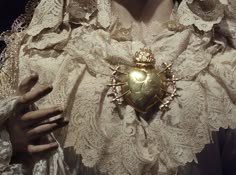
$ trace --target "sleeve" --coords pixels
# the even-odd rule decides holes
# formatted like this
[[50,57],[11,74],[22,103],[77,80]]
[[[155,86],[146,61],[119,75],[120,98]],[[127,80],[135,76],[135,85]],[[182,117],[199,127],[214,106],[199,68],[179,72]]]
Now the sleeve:
[[22,166],[19,164],[10,164],[12,152],[12,148],[8,133],[7,132],[6,130],[1,130],[0,133],[0,167],[0,174],[5,175],[13,175],[18,174],[16,175],[21,175],[25,174],[23,172]]
[[0,99],[0,129],[1,129],[3,124],[9,117],[10,116],[11,116],[14,110],[15,104],[16,106],[16,101],[17,97],[10,97],[12,98]]
[[16,102],[17,97],[13,97],[11,98],[1,99],[0,102],[0,174],[5,175],[15,175],[15,174],[19,175],[23,174],[21,165],[17,164],[14,164],[10,165],[11,158],[12,152],[12,148],[10,140],[9,135],[5,129],[4,124],[4,123],[12,114],[13,113]]

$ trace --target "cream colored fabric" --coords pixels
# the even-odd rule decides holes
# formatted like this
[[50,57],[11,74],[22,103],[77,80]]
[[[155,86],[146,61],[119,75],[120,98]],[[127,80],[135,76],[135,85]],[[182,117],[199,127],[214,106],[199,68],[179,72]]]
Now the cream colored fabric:
[[[40,107],[52,105],[61,105],[67,109],[65,114],[70,120],[68,130],[64,130],[58,138],[64,141],[65,147],[74,147],[77,153],[82,155],[84,165],[91,167],[97,167],[101,171],[111,175],[129,175],[169,174],[174,175],[177,171],[176,167],[197,159],[195,153],[201,152],[205,145],[211,142],[211,132],[216,131],[220,128],[236,128],[236,104],[235,60],[236,52],[226,40],[227,37],[233,44],[235,42],[234,25],[234,15],[235,5],[234,1],[212,0],[210,5],[217,8],[205,14],[194,0],[184,0],[180,5],[176,15],[176,26],[181,26],[178,21],[183,25],[182,30],[166,29],[160,34],[153,33],[152,37],[144,37],[142,41],[136,40],[134,36],[135,27],[124,29],[111,19],[110,0],[98,1],[82,1],[88,11],[83,14],[78,14],[78,18],[88,17],[80,21],[81,26],[71,27],[68,22],[76,10],[69,5],[74,1],[42,0],[36,10],[30,26],[25,32],[28,36],[24,38],[19,54],[20,64],[20,80],[34,71],[38,72],[40,79],[39,86],[53,84],[54,90],[47,98],[39,103]],[[169,110],[162,116],[161,112],[156,113],[153,120],[148,124],[143,121],[147,135],[147,140],[144,136],[144,131],[137,119],[133,109],[128,106],[116,106],[110,102],[111,98],[106,95],[111,91],[106,85],[110,80],[111,71],[108,67],[120,64],[132,64],[132,58],[135,52],[145,45],[149,46],[155,54],[157,66],[164,62],[172,63],[175,74],[183,79],[177,83],[179,97],[172,102]],[[221,27],[218,31],[226,34],[218,36],[214,25]],[[96,17],[93,6],[94,2],[99,14]],[[227,27],[221,24],[226,22],[231,23]],[[81,4],[77,4],[80,8],[84,8]]]

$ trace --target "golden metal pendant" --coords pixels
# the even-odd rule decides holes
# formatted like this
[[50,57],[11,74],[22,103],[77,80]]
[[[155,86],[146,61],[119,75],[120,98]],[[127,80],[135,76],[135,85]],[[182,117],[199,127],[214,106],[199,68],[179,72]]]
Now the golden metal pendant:
[[[171,70],[171,64],[163,63],[159,68],[155,68],[155,59],[150,49],[145,47],[136,52],[134,59],[135,65],[127,70],[121,70],[121,67],[111,68],[113,72],[111,79],[111,84],[107,85],[112,88],[113,98],[112,102],[120,104],[124,102],[128,105],[132,106],[135,110],[142,113],[146,113],[150,111],[154,106],[158,106],[161,111],[165,111],[168,110],[170,102],[173,100],[176,95],[177,88],[176,87],[176,81],[178,81],[173,74]],[[170,85],[172,86],[173,92],[168,92],[167,90]],[[165,101],[162,100],[167,97],[169,97],[169,99]]]

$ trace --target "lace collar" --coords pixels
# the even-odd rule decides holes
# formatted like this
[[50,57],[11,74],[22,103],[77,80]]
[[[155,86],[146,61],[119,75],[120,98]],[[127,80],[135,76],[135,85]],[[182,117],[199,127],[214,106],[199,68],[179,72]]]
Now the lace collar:
[[183,0],[180,5],[178,9],[178,15],[180,23],[186,26],[193,25],[195,25],[198,29],[202,31],[207,32],[211,31],[214,25],[221,23],[227,13],[232,15],[235,14],[236,8],[232,8],[236,6],[236,5],[235,1],[231,0],[202,0],[204,1],[196,0]]

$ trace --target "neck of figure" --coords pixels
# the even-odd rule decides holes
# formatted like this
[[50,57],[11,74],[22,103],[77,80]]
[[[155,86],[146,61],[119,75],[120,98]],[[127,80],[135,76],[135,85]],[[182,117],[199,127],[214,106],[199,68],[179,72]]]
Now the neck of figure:
[[142,23],[148,26],[149,25],[153,22],[156,22],[163,23],[168,21],[172,12],[173,6],[174,6],[173,1],[174,0],[113,0],[112,3],[112,9],[113,15],[119,18],[124,24],[135,23]]

